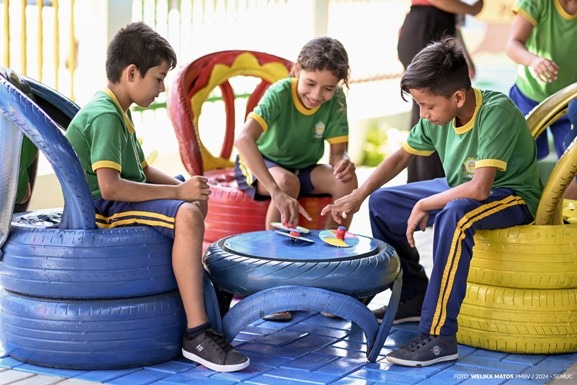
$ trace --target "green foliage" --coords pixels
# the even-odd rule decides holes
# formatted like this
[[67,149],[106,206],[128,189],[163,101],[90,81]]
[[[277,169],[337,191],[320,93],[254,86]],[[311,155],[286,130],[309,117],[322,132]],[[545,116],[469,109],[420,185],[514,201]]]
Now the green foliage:
[[362,147],[362,166],[377,167],[384,159],[386,154],[383,150],[383,145],[388,141],[388,136],[386,131],[377,127],[372,127],[367,130],[365,142]]
[[362,166],[374,167],[378,166],[385,158],[399,149],[402,143],[406,141],[409,131],[405,130],[400,130],[385,123],[381,123],[367,129],[366,138],[362,148]]

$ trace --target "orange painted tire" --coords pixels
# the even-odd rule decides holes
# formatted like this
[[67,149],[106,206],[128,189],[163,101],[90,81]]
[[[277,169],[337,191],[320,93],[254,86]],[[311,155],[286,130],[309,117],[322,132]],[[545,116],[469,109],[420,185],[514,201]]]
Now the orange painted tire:
[[[240,233],[263,230],[265,229],[266,212],[270,201],[255,201],[250,196],[239,189],[232,169],[222,169],[205,172],[205,176],[209,179],[212,192],[210,196],[208,214],[205,221],[205,242],[214,242],[228,236]],[[320,216],[320,212],[324,206],[332,203],[332,198],[328,196],[311,196],[298,199],[301,204],[314,219],[309,221],[300,215],[299,224],[310,229],[323,229],[325,225],[327,216]]]

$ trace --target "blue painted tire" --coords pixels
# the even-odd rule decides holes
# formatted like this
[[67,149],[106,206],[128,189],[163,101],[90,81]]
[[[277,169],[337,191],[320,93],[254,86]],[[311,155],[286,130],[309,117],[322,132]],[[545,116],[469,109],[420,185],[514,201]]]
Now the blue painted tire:
[[[8,236],[0,252],[0,286],[18,293],[45,298],[101,299],[145,296],[175,290],[177,286],[173,275],[171,261],[172,239],[163,236],[150,227],[138,226],[107,230],[97,229],[91,193],[87,183],[85,174],[74,151],[55,122],[34,103],[4,79],[0,77],[0,116],[22,131],[45,156],[52,166],[62,187],[65,203],[59,223],[51,229],[44,226],[20,226],[13,223]],[[55,91],[28,79],[28,83],[43,100],[49,101],[66,116],[73,116],[78,107]],[[22,215],[33,215],[38,212],[33,211]]]
[[158,294],[177,289],[171,261],[172,239],[164,236],[152,228],[145,226],[136,226],[104,230],[64,230],[56,228],[23,228],[13,227],[3,248],[4,255],[0,264],[0,286],[8,290],[26,295],[48,298],[65,298],[76,299],[137,297]]
[[[357,256],[342,258],[333,257],[325,258],[313,255],[297,260],[285,259],[281,256],[273,256],[269,259],[259,258],[249,255],[236,253],[227,247],[227,240],[232,237],[227,237],[210,245],[204,256],[204,265],[215,287],[221,290],[242,296],[246,296],[263,290],[282,285],[297,285],[314,287],[348,295],[357,298],[372,296],[389,288],[397,277],[400,271],[400,260],[394,248],[386,243],[373,238],[376,247],[374,251]],[[303,250],[303,254],[308,251]]]
[[166,293],[161,295],[128,299],[82,301],[42,299],[20,295],[3,290],[0,294],[0,309],[2,313],[0,320],[0,340],[7,354],[16,359],[27,363],[54,368],[86,370],[114,369],[145,366],[170,360],[181,355],[182,333],[186,326],[185,317],[180,298],[177,292]]
[[[183,332],[186,322],[171,263],[173,241],[147,226],[136,226],[105,230],[97,229],[92,198],[84,172],[74,151],[53,120],[33,102],[0,77],[0,118],[9,122],[10,134],[17,128],[24,133],[45,156],[54,170],[62,188],[65,202],[61,215],[54,225],[26,226],[13,222],[7,238],[0,249],[0,286],[4,289],[0,294],[0,341],[6,353],[15,359],[37,365],[67,369],[110,369],[145,366],[170,360],[180,355]],[[220,330],[221,322],[212,285],[205,279],[205,307],[213,325]],[[58,104],[75,110],[63,98]],[[21,215],[14,219],[39,214],[35,211]],[[51,98],[51,90],[45,89],[44,98]]]

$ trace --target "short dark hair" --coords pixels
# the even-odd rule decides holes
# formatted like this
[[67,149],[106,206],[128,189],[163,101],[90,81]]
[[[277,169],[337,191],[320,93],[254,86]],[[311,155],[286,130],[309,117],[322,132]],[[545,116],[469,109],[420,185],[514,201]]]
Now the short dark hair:
[[115,83],[119,81],[122,71],[129,65],[134,64],[138,69],[143,77],[150,68],[160,65],[165,59],[169,64],[170,69],[175,68],[177,61],[176,53],[167,40],[143,22],[135,22],[129,24],[117,32],[108,46],[106,64],[106,74],[109,81]]
[[318,71],[329,70],[339,81],[342,80],[348,88],[348,80],[350,72],[349,60],[347,52],[341,42],[336,39],[325,36],[314,38],[306,43],[301,50],[299,54],[296,62],[302,70],[309,71]]
[[468,65],[462,47],[456,39],[452,37],[445,37],[440,40],[431,43],[420,51],[413,59],[402,76],[400,84],[401,88],[401,97],[405,100],[405,95],[410,93],[410,89],[428,89],[432,94],[446,97],[450,97],[456,91],[460,89],[471,90],[471,83]]

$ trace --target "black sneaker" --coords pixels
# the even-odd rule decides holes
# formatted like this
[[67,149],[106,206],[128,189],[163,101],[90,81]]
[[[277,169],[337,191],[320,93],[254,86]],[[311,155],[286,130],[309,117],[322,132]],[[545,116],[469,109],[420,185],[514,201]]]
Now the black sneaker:
[[389,362],[396,364],[405,366],[418,367],[428,366],[434,364],[447,361],[458,360],[458,346],[456,336],[440,336],[424,335],[420,334],[398,349],[388,354],[386,358]]
[[211,328],[196,336],[190,339],[184,336],[183,341],[182,353],[185,358],[200,364],[212,370],[220,372],[231,372],[241,370],[249,366],[251,360],[234,349],[230,343],[225,339],[223,335]]
[[[424,295],[418,295],[409,299],[400,301],[393,323],[395,325],[404,323],[413,322],[420,322],[421,309],[424,301]],[[379,308],[372,311],[379,323],[381,323],[387,308],[385,305]]]

